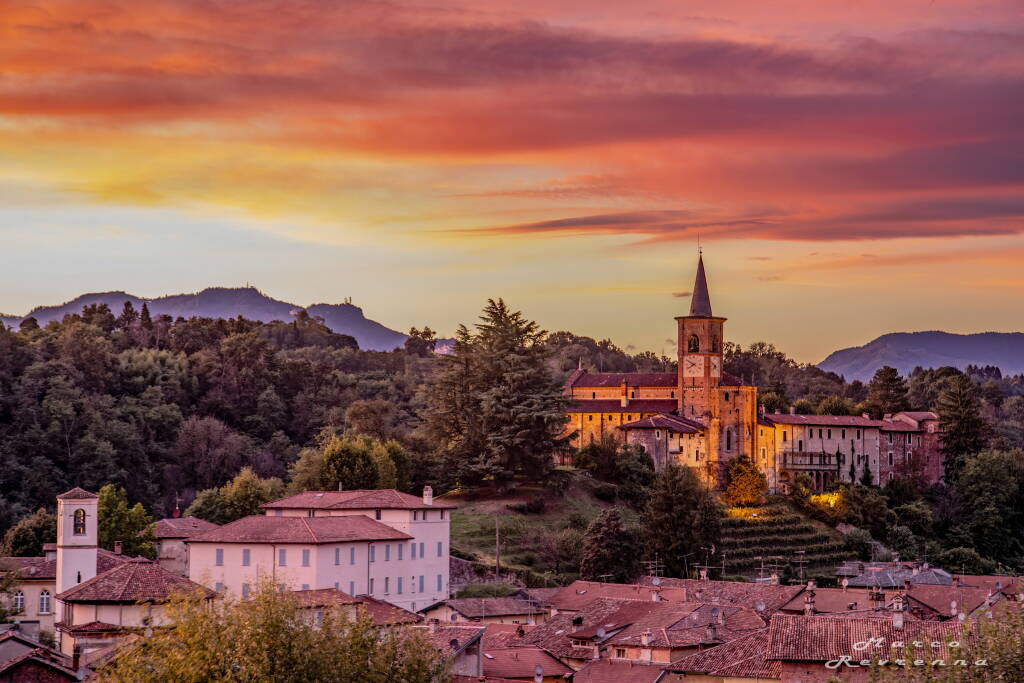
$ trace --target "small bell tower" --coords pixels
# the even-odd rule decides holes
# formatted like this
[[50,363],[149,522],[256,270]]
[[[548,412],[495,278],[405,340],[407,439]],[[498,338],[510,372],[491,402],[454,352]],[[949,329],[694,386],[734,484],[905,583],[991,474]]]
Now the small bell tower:
[[[95,576],[97,567],[98,527],[98,495],[77,487],[57,496],[57,547],[56,570],[56,592],[59,594]],[[59,600],[57,606],[57,621],[62,620]]]
[[717,395],[722,375],[722,354],[724,318],[713,316],[702,254],[699,256],[689,315],[676,318],[678,329],[678,411],[681,416],[709,425],[718,415],[718,404]]

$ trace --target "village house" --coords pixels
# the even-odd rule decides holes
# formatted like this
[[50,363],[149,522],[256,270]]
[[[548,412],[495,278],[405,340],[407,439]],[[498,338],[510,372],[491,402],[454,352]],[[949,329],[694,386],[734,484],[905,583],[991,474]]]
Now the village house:
[[441,623],[452,622],[496,623],[501,624],[539,624],[546,620],[548,610],[530,601],[512,597],[486,597],[482,598],[452,598],[440,601],[421,609],[420,612],[425,618],[437,620]]
[[420,498],[393,490],[333,491],[306,492],[262,505],[267,514],[246,517],[187,537],[189,578],[212,588],[246,598],[262,579],[291,590],[337,589],[352,595],[367,595],[413,611],[449,597],[449,530],[451,505],[435,502],[429,485]]
[[[192,535],[217,527],[219,525],[194,517],[176,517],[159,520],[154,524],[155,547],[157,556],[157,561],[164,569],[182,576],[188,576],[188,553],[186,540]],[[179,513],[176,507],[175,513]]]

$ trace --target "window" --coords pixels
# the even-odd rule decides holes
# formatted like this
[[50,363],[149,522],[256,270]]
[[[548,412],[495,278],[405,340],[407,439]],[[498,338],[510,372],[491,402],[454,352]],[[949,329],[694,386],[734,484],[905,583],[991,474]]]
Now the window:
[[437,576],[437,590],[438,592],[442,591],[442,587],[443,577],[440,573]]
[[354,565],[356,562],[356,551],[355,547],[351,547],[353,548],[350,548],[350,565]]
[[310,517],[314,517],[315,515],[315,510],[311,509],[307,511],[307,516]]
[[390,561],[391,549],[391,543],[390,545],[389,543],[384,546],[385,550],[384,561],[386,562]]
[[592,399],[596,399],[596,392],[592,392]]
[[310,549],[302,549],[302,566],[306,567],[310,567]]
[[397,560],[400,561],[403,559],[403,551],[404,545],[400,543],[396,544],[397,554]]
[[618,658],[623,659],[621,658],[626,658],[626,650],[623,648],[616,648],[615,651],[615,657]]
[[340,559],[341,549],[340,547],[336,547],[334,553],[334,564],[336,565],[340,565]]
[[246,548],[242,550],[242,566],[250,566],[251,560],[251,553],[250,549]]
[[912,442],[912,434],[908,432],[906,436],[906,442],[907,444],[911,444]]
[[660,430],[656,430],[655,432],[655,436],[656,440],[660,440],[661,438],[661,434]]
[[349,585],[349,594],[351,595],[355,595],[356,593],[355,582],[350,580]]
[[303,591],[307,591],[310,589],[310,585],[308,584],[303,583],[302,585],[301,583],[301,590]]
[[784,442],[788,441],[788,433],[784,431],[782,433],[782,441]]
[[718,338],[712,335],[711,340],[710,348],[711,352],[716,353],[719,351]]
[[845,429],[842,429],[841,432],[841,439],[845,440],[846,436],[846,432]]
[[215,585],[215,592],[220,593],[224,591],[225,587],[223,583],[221,582],[216,582]]
[[424,593],[424,579],[425,579],[424,575],[420,575],[418,578],[418,591],[422,593],[423,591]]
[[400,596],[403,592],[403,577],[399,576],[396,580],[396,591]]
[[827,431],[827,438],[830,439],[832,438],[832,431],[833,430],[829,429]]
[[437,545],[437,557],[443,557],[443,542],[438,540]]
[[730,392],[725,392],[724,395],[724,399],[727,403],[730,399]]
[[375,583],[375,579],[370,577],[369,582],[369,586],[368,591],[371,596],[374,592]]
[[410,543],[410,549],[411,547],[410,554],[412,560],[416,559],[416,544],[417,543],[414,542]]
[[671,398],[676,398],[675,393],[675,391],[672,391],[671,394]]
[[21,613],[24,609],[24,605],[25,599],[24,594],[20,589],[14,593],[13,598],[13,607],[14,613]]
[[376,520],[381,520],[381,509],[375,509],[374,515]]
[[593,415],[588,415],[588,421],[592,421],[593,419]]
[[700,344],[699,337],[695,334],[691,334],[688,339],[687,350],[691,353],[695,353],[700,351]]
[[84,509],[76,509],[74,513],[73,530],[73,535],[86,535],[86,514]]
[[283,510],[281,509],[276,509],[274,512],[275,516],[282,516],[283,514]]
[[893,465],[893,453],[889,451],[888,456],[888,463],[891,468]]
[[798,440],[798,451],[803,451],[803,440]]
[[732,450],[732,429],[726,429],[726,450]]
[[244,582],[241,587],[241,595],[243,599],[249,599],[250,595],[250,584]]
[[224,566],[224,549],[220,548],[215,549],[215,562],[216,566]]
[[890,432],[888,435],[888,442],[891,443],[893,442],[893,434]]
[[419,545],[419,554],[421,558],[425,558],[425,546],[424,542],[420,542]]
[[385,577],[384,580],[384,592],[385,594],[389,594],[390,590],[390,577]]
[[375,545],[371,544],[369,546],[369,562],[371,563],[375,562]]
[[631,391],[630,394],[630,398],[633,399],[635,398],[635,391]]
[[440,518],[442,521],[446,519],[446,510],[442,509],[440,512]]
[[761,459],[765,462],[767,458],[766,449],[767,448],[763,447],[761,449]]
[[413,521],[418,521],[418,518],[419,512],[414,510],[413,513]]
[[856,438],[859,439],[861,438],[861,431],[859,428],[856,433]]
[[278,549],[278,566],[287,566],[287,549]]

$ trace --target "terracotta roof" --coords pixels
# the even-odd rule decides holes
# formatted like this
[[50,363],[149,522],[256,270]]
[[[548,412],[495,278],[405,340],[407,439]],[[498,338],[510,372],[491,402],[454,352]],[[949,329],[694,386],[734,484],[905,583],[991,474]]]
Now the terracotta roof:
[[366,509],[450,509],[456,506],[436,501],[431,505],[424,504],[422,497],[415,496],[392,489],[375,490],[325,491],[308,491],[266,503],[259,507],[266,509],[291,508],[334,509],[347,509],[351,510]]
[[610,616],[607,622],[630,621],[626,626],[607,639],[608,645],[641,647],[644,632],[649,634],[649,642],[652,647],[667,648],[695,647],[710,642],[728,642],[753,630],[763,631],[768,624],[752,610],[735,606],[691,603],[632,603],[623,607],[622,612],[629,612],[628,616],[623,619],[617,614]]
[[[511,597],[488,597],[486,598],[457,598],[445,600],[435,604],[445,604],[463,616],[470,619],[494,616],[527,615],[545,613],[544,609],[529,601]],[[424,609],[430,609],[432,606]]]
[[94,621],[83,624],[76,624],[70,625],[65,622],[58,622],[55,627],[63,631],[71,633],[116,633],[132,628],[121,625],[97,621]]
[[671,664],[666,670],[679,673],[697,674],[726,678],[780,679],[782,666],[779,660],[767,660],[768,634],[767,629],[761,629],[739,637],[729,642],[713,647],[683,658]]
[[55,497],[59,500],[92,499],[98,499],[98,495],[87,491],[78,487],[76,487]]
[[[711,603],[716,600],[723,605],[735,605],[756,609],[759,603],[764,605],[763,614],[771,615],[804,590],[804,585],[778,585],[747,582],[717,581],[705,581],[694,579],[684,579],[663,577],[659,579],[662,588],[685,588],[688,599],[695,602]],[[654,577],[642,577],[641,584],[650,585]]]
[[[26,652],[0,663],[0,677],[13,681],[29,681],[40,680],[33,676],[22,678],[15,670],[28,663],[32,662],[50,669],[59,675],[63,680],[74,681],[79,680],[77,674],[70,667],[70,661],[48,648],[41,647]],[[47,678],[46,680],[59,680],[54,678]]]
[[454,675],[451,678],[452,683],[522,683],[522,681],[518,679],[499,678],[490,676],[476,676]]
[[[785,661],[803,661],[820,662],[829,661],[845,655],[865,658],[891,656],[893,643],[904,643],[909,646],[915,640],[922,641],[926,647],[911,651],[925,659],[957,659],[949,656],[947,642],[960,640],[961,627],[958,621],[906,621],[901,629],[895,628],[891,616],[846,618],[827,616],[810,617],[778,614],[771,617],[767,658]],[[881,638],[882,645],[858,652],[853,645],[873,638]],[[931,642],[937,642],[941,645],[933,650]]]
[[417,624],[423,621],[423,617],[385,601],[377,599],[367,595],[356,596],[360,606],[359,610],[368,615],[375,625]]
[[500,649],[516,646],[517,641],[537,626],[533,625],[517,624],[488,623],[484,624],[478,623],[463,623],[457,625],[482,626],[486,629],[483,638],[484,649]]
[[[56,559],[47,560],[43,558],[0,558],[0,570],[6,569],[2,564],[8,560],[23,560],[19,563],[12,563],[11,568],[19,571],[19,578],[32,581],[39,581],[56,580]],[[114,553],[100,547],[97,551],[97,561],[96,574],[101,574],[132,559],[127,556]]]
[[630,399],[627,407],[622,407],[619,399],[607,399],[585,400],[577,399],[568,404],[564,411],[571,413],[668,413],[677,407],[677,399]]
[[933,567],[921,568],[916,570],[899,566],[886,568],[874,566],[867,566],[864,573],[848,579],[848,587],[860,587],[903,588],[908,580],[914,585],[919,584],[943,585],[948,586],[952,584],[952,575],[942,569]]
[[447,656],[451,656],[459,653],[481,638],[485,629],[481,627],[463,626],[447,626],[431,625],[416,627],[424,630],[427,636],[436,646],[441,653]]
[[218,525],[199,518],[191,517],[171,518],[161,519],[154,524],[154,536],[159,539],[166,538],[186,538],[195,533],[219,527]]
[[719,383],[720,386],[753,386],[740,378],[727,372],[723,371]]
[[187,540],[191,543],[278,543],[311,544],[382,540],[402,540],[414,537],[362,515],[320,517],[252,515],[222,526],[192,535]]
[[313,608],[356,604],[360,602],[359,599],[343,591],[331,588],[327,589],[300,590],[292,592],[299,606],[303,608]]
[[989,601],[993,603],[1004,598],[1003,594],[983,587],[957,587],[950,585],[939,585],[918,584],[912,585],[906,593],[911,609],[916,602],[929,611],[943,618],[953,618],[952,601],[957,602],[957,611],[969,615]]
[[656,593],[660,599],[681,602],[686,600],[687,592],[681,588],[645,586],[638,584],[622,584],[586,581],[575,581],[549,598],[551,605],[559,611],[575,611],[582,610],[595,600],[601,598],[653,602],[652,593]]
[[558,593],[561,589],[560,587],[555,587],[551,588],[524,588],[519,590],[514,596],[535,602],[541,605],[548,605],[552,597]]
[[892,425],[881,420],[875,420],[858,416],[814,415],[807,415],[783,413],[774,413],[764,416],[775,424],[800,425],[853,427],[868,428],[880,428]]
[[[847,590],[835,588],[814,588],[814,594],[815,609],[817,613],[829,614],[869,610],[873,607],[870,598],[871,590],[863,588],[851,588]],[[781,607],[780,611],[803,614],[806,602],[806,592],[802,592]]]
[[212,592],[196,583],[162,568],[151,560],[140,558],[133,558],[124,563],[57,595],[58,599],[68,602],[76,602],[133,603],[147,601],[164,601],[173,593],[180,592],[201,591],[212,597]]
[[528,631],[514,643],[510,642],[510,646],[525,645],[535,645],[544,649],[561,658],[579,659],[586,660],[593,658],[593,647],[579,647],[570,638],[573,634],[606,622],[609,617],[619,611],[623,604],[621,600],[598,598],[590,603],[586,608],[575,614],[559,614],[549,618],[544,624],[539,625]]
[[678,378],[677,373],[590,373],[585,371],[573,380],[571,386],[583,388],[603,388],[620,387],[624,381],[631,387],[674,387],[678,385]]
[[662,413],[624,424],[617,428],[625,430],[632,429],[664,429],[676,433],[701,433],[706,428],[698,422],[679,416]]
[[906,416],[915,421],[934,420],[938,420],[939,418],[935,412],[927,411],[902,411],[895,414],[894,417],[901,416]]
[[544,676],[562,676],[573,672],[573,669],[551,654],[540,648],[531,647],[484,650],[483,659],[483,671],[486,676],[491,676],[511,678],[527,678],[531,680],[534,675],[536,666],[540,666]]
[[661,667],[623,662],[614,662],[607,659],[601,659],[589,663],[575,673],[572,679],[573,683],[655,683],[663,671]]
[[991,575],[977,575],[953,574],[954,580],[959,579],[962,586],[973,587],[983,587],[993,591],[998,591],[1008,595],[1016,595],[1020,586],[1019,579],[1013,576]]

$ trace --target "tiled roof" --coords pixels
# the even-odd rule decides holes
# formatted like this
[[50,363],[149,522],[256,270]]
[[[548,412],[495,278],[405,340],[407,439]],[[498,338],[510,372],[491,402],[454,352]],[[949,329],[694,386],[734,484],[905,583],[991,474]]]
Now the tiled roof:
[[742,379],[727,372],[722,372],[719,384],[722,386],[753,386]]
[[[527,631],[516,643],[508,643],[512,646],[521,645],[534,645],[542,648],[561,658],[581,659],[585,660],[593,657],[593,647],[578,647],[570,638],[574,633],[606,623],[607,619],[621,609],[623,604],[621,600],[598,598],[590,603],[586,608],[575,614],[558,614],[548,619],[545,623]],[[578,625],[572,622],[580,620]]]
[[543,605],[549,604],[551,598],[562,589],[558,587],[552,588],[524,588],[519,590],[514,596]]
[[446,509],[456,507],[436,500],[432,505],[425,505],[422,498],[392,489],[375,490],[323,491],[308,491],[266,503],[259,507],[266,509],[291,508],[334,509]]
[[55,625],[58,629],[66,632],[78,634],[95,633],[116,633],[126,630],[126,626],[97,621],[93,621],[83,624],[74,624],[70,625],[65,622],[59,622]]
[[626,407],[622,407],[620,399],[577,399],[568,404],[565,410],[570,413],[661,413],[670,412],[677,407],[677,399],[630,399]]
[[651,416],[619,426],[618,428],[623,430],[634,429],[664,429],[672,432],[685,434],[700,433],[705,429],[704,425],[684,417],[664,413]]
[[484,650],[483,668],[485,676],[491,676],[511,678],[526,678],[531,680],[535,672],[535,667],[540,666],[544,676],[562,676],[573,672],[573,669],[551,654],[540,648],[531,647]]
[[958,611],[969,615],[989,601],[993,602],[1004,599],[1002,594],[983,587],[958,587],[943,585],[916,584],[911,586],[910,590],[906,591],[909,605],[913,609],[913,603],[918,603],[927,610],[943,618],[953,618],[952,602],[956,602]]
[[479,676],[453,675],[451,678],[452,683],[522,683],[522,681],[517,679],[500,678],[489,676]]
[[460,625],[477,626],[484,626],[483,645],[485,649],[501,649],[509,647],[514,647],[516,642],[536,626],[535,625],[491,623],[482,624],[478,623],[465,623]]
[[461,626],[447,626],[432,625],[419,627],[424,630],[427,636],[442,654],[449,656],[460,653],[470,645],[479,640],[485,631],[483,627]]
[[[816,588],[814,598],[815,612],[827,614],[868,610],[872,608],[871,590],[862,588],[845,590],[836,588]],[[796,596],[779,609],[784,612],[804,614],[807,593],[805,592]]]
[[768,629],[761,629],[741,636],[733,640],[686,657],[665,668],[673,672],[692,674],[701,674],[724,678],[780,679],[782,666],[780,660],[766,660],[768,641]]
[[[722,581],[706,581],[691,579],[665,578],[658,579],[662,588],[682,588],[686,590],[687,599],[696,602],[711,603],[717,600],[720,605],[733,605],[756,609],[759,603],[764,605],[763,614],[771,615],[805,589],[803,585],[792,586],[742,582]],[[642,577],[641,584],[650,585],[654,581],[654,577]]]
[[218,525],[195,517],[183,517],[179,518],[168,518],[157,521],[154,526],[154,536],[159,539],[166,538],[186,538],[196,533],[218,527]]
[[601,598],[655,602],[651,593],[656,593],[660,599],[681,602],[686,600],[687,594],[684,589],[663,586],[659,587],[634,584],[622,584],[586,581],[575,581],[549,598],[551,605],[560,611],[577,611],[583,609],[595,600]]
[[571,386],[582,388],[603,388],[620,387],[624,381],[631,387],[675,387],[678,383],[677,373],[594,373],[584,372],[576,377]]
[[860,416],[812,415],[781,413],[772,413],[764,416],[775,424],[800,425],[853,427],[870,428],[879,428],[890,425],[889,423]]
[[954,574],[954,580],[959,579],[962,585],[968,587],[984,587],[991,591],[998,591],[1008,595],[1015,595],[1018,591],[1019,582],[1017,578],[1012,576],[988,575],[978,575]]
[[409,539],[413,537],[362,515],[318,517],[254,515],[237,520],[226,525],[190,536],[188,542],[193,543],[284,543],[307,544],[336,543],[340,542]]
[[908,580],[913,584],[943,585],[948,586],[952,584],[952,575],[942,569],[933,567],[914,569],[897,567],[885,568],[874,566],[868,566],[863,574],[848,579],[848,587],[861,587],[902,588]]
[[[929,661],[936,659],[951,659],[947,643],[960,640],[961,627],[958,621],[905,621],[903,628],[896,629],[891,616],[846,618],[827,616],[810,617],[778,614],[771,617],[767,658],[788,661],[826,662],[845,655],[865,658],[890,656],[892,643],[904,643],[909,646],[915,640],[925,643],[923,648],[912,650],[911,660],[916,654]],[[858,652],[853,645],[873,638],[881,638],[883,645]],[[932,649],[931,642],[939,642],[939,647]]]
[[664,670],[659,666],[636,664],[630,662],[616,662],[605,659],[589,662],[572,677],[573,683],[655,683]]
[[96,499],[99,497],[98,495],[87,491],[78,487],[76,487],[68,491],[57,496],[57,500]]
[[[40,581],[55,580],[56,576],[56,559],[47,560],[43,558],[0,558],[0,570],[4,569],[3,563],[8,560],[23,560],[19,563],[12,563],[12,568],[20,571],[19,578],[26,580],[36,580]],[[129,557],[111,552],[100,547],[97,551],[97,561],[96,574],[101,574],[128,561]]]
[[360,606],[359,610],[368,615],[375,625],[415,624],[422,621],[423,617],[385,601],[377,599],[367,595],[356,596]]
[[0,663],[0,679],[15,681],[29,681],[42,680],[33,675],[22,677],[16,670],[28,662],[32,662],[45,667],[58,674],[57,678],[49,677],[44,680],[53,681],[59,680],[78,681],[78,676],[70,667],[70,661],[48,648],[41,647],[26,652]]
[[495,616],[525,615],[542,613],[546,610],[528,601],[510,597],[490,597],[486,598],[456,598],[443,601],[448,606],[463,616],[471,619]]
[[907,422],[899,421],[891,421],[883,420],[880,428],[882,432],[919,432],[920,429]]
[[[652,647],[667,648],[695,647],[708,642],[728,642],[753,630],[764,630],[768,624],[752,610],[740,607],[693,603],[632,603],[623,607],[623,612],[630,612],[627,625],[607,640],[608,645],[641,647],[644,632],[649,634],[649,642]],[[608,622],[626,621],[613,614]]]
[[359,599],[343,591],[334,589],[314,589],[310,590],[301,590],[292,592],[299,606],[303,608],[312,608],[336,606],[356,604],[360,602]]
[[134,558],[57,595],[58,599],[68,602],[89,602],[132,603],[147,601],[164,601],[174,592],[202,591],[209,595],[213,594],[198,584],[162,568],[151,560],[140,558]]
[[900,416],[900,415],[908,417],[913,420],[917,421],[930,420],[938,420],[939,418],[935,412],[927,411],[902,411],[894,416]]

